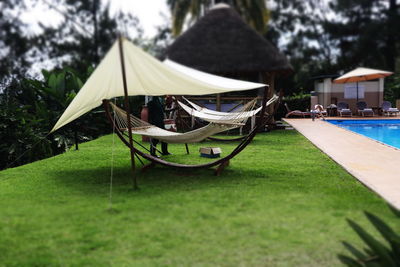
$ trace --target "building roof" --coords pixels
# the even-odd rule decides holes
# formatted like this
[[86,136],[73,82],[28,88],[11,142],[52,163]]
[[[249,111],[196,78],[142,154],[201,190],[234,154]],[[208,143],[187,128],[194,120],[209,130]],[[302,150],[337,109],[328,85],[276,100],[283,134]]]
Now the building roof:
[[214,73],[236,73],[259,72],[276,72],[285,73],[294,71],[292,67],[285,56],[273,45],[244,22],[236,11],[228,6],[219,6],[219,8],[212,9],[185,32],[167,49],[167,57],[172,60],[182,64],[202,71]]

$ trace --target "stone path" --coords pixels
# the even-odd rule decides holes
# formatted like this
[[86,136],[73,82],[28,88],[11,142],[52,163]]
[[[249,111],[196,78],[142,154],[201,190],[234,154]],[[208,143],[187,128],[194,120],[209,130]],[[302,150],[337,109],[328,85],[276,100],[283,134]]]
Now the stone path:
[[283,119],[299,132],[356,178],[387,201],[393,206],[400,210],[400,150],[394,148],[383,144],[363,136],[344,129],[321,120],[301,119]]

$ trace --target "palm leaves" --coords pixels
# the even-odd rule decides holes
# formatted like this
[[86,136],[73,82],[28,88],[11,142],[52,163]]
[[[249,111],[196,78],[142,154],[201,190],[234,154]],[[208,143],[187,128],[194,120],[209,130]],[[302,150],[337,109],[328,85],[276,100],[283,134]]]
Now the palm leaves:
[[43,79],[24,78],[20,81],[16,81],[2,92],[0,90],[0,140],[2,140],[0,147],[0,155],[4,155],[0,160],[0,169],[11,166],[15,166],[47,157],[63,152],[73,144],[79,141],[86,141],[109,131],[109,125],[104,122],[103,114],[97,114],[93,112],[55,133],[47,134],[51,128],[82,86],[84,82],[93,70],[90,66],[85,73],[79,73],[73,69],[66,67],[60,70],[49,71],[42,71]]
[[[369,247],[363,251],[356,248],[347,242],[343,242],[343,244],[346,248],[353,256],[353,258],[345,255],[338,255],[341,262],[349,266],[400,266],[400,235],[394,232],[393,229],[382,220],[376,216],[368,212],[364,212],[366,216],[371,223],[382,236],[386,240],[386,245],[376,239],[359,225],[352,220],[348,220],[348,223],[364,242]],[[400,212],[392,208],[393,213],[400,219]]]
[[[192,22],[197,20],[203,14],[205,10],[209,9],[214,1],[208,0],[167,0],[167,3],[170,8],[172,16],[172,31],[175,36],[180,34],[183,26],[188,15],[190,14],[190,21]],[[266,0],[232,0],[230,1],[224,1],[231,5],[250,26],[261,34],[265,33],[270,15],[266,5]]]

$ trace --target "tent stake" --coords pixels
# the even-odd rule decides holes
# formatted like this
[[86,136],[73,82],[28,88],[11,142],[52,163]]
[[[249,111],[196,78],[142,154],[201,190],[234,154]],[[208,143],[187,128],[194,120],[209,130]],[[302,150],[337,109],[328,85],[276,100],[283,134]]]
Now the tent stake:
[[127,118],[128,133],[130,148],[131,163],[132,175],[133,186],[134,190],[137,190],[138,188],[137,182],[137,178],[135,174],[135,153],[133,149],[132,127],[131,125],[130,114],[130,110],[128,94],[126,78],[126,77],[123,48],[123,40],[121,36],[120,35],[118,39],[119,45],[120,58],[121,66],[123,83],[124,95],[124,104],[126,112]]

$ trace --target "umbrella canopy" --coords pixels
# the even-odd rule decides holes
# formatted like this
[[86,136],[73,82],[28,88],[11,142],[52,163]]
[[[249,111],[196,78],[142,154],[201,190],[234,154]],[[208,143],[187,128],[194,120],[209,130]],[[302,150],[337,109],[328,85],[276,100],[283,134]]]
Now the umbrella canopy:
[[348,83],[372,80],[389,76],[393,74],[393,72],[384,71],[382,70],[374,69],[359,67],[341,76],[334,80],[334,83]]
[[[162,95],[201,95],[254,89],[262,87],[267,85],[260,83],[254,83],[230,79],[212,77],[196,74],[196,77],[189,75],[181,70],[184,66],[180,66],[174,68],[161,62],[127,40],[123,39],[121,45],[124,51],[125,71],[127,79],[127,87],[128,95],[132,96],[139,95],[149,95],[153,96]],[[60,118],[52,130],[53,131],[74,120],[101,104],[103,99],[110,99],[115,97],[119,97],[124,95],[120,54],[117,40],[72,101]]]

